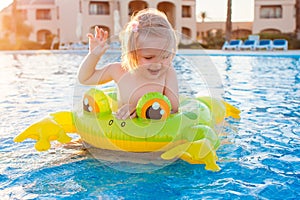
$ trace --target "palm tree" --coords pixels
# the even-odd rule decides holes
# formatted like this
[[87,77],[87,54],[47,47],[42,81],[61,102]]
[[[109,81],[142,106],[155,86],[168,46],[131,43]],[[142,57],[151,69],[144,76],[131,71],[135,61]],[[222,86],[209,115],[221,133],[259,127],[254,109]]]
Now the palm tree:
[[200,16],[202,20],[202,22],[204,22],[206,18],[207,17],[206,12],[202,12],[201,11]]
[[295,4],[296,10],[296,29],[297,39],[300,40],[300,0],[296,0],[296,6]]
[[232,0],[227,0],[227,12],[226,27],[225,40],[228,41],[231,39],[232,25],[231,17],[232,11]]

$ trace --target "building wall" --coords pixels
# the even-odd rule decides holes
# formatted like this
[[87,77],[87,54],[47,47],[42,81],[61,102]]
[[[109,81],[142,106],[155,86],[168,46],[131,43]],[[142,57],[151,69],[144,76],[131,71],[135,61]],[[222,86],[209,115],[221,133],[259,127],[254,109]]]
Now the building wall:
[[[57,12],[54,0],[53,1],[49,1],[39,4],[37,0],[35,4],[25,4],[17,3],[17,10],[26,10],[27,14],[27,18],[25,22],[26,23],[30,25],[33,29],[33,30],[29,38],[29,40],[36,41],[38,41],[38,32],[41,31],[48,31],[53,34],[57,32],[57,26],[58,22],[57,17]],[[36,11],[40,9],[50,9],[50,11],[51,19],[37,19],[37,16]],[[45,42],[45,40],[44,40],[40,42]]]
[[[212,29],[221,29],[225,31],[225,22],[212,22],[196,23],[196,0],[100,0],[109,4],[109,14],[99,15],[89,15],[89,4],[91,0],[18,0],[17,9],[24,9],[27,13],[27,18],[25,22],[32,26],[33,31],[29,39],[34,41],[38,41],[38,33],[42,31],[48,31],[53,34],[58,36],[61,43],[73,43],[81,41],[87,42],[86,34],[91,32],[92,27],[97,25],[103,27],[109,31],[110,35],[115,35],[117,29],[114,12],[117,11],[119,18],[119,27],[123,28],[130,19],[129,6],[134,6],[134,9],[142,9],[146,7],[159,9],[166,13],[175,30],[179,32],[183,32],[189,36],[192,40],[201,39]],[[255,34],[259,33],[267,29],[276,29],[283,33],[287,33],[294,32],[296,27],[295,22],[295,0],[255,0],[254,19],[253,23],[249,22],[239,23],[233,22],[233,32],[238,30],[251,32]],[[281,5],[282,9],[282,17],[278,18],[260,18],[260,10],[262,6],[267,6],[269,5]],[[47,20],[40,20],[36,19],[36,9],[51,9],[51,19]],[[190,16],[186,16],[183,12],[183,6],[189,6],[191,10]],[[2,10],[0,14],[1,25],[3,15],[9,14],[11,7]],[[0,33],[1,38],[8,32],[3,29]]]
[[3,28],[3,21],[4,17],[10,15],[11,11],[11,7],[7,7],[3,9],[0,14],[0,29],[1,27],[0,31],[1,29],[0,34],[0,38],[3,38],[9,34],[8,31]]
[[[294,32],[296,27],[295,20],[295,0],[255,0],[253,31],[254,34],[259,33],[267,29],[276,29],[283,33],[289,33]],[[281,5],[282,9],[282,17],[280,18],[263,18],[259,15],[261,15],[261,10],[262,6],[275,6],[277,5]]]
[[[196,39],[196,32],[195,0],[169,0],[165,1],[157,0],[144,0],[146,1],[138,0],[103,0],[100,2],[108,2],[109,6],[109,14],[105,15],[89,15],[89,6],[90,0],[55,0],[59,11],[59,32],[60,42],[65,43],[72,43],[80,41],[87,42],[86,34],[92,32],[92,28],[97,25],[104,28],[108,31],[110,36],[116,35],[116,28],[115,23],[117,23],[115,19],[115,13],[117,10],[119,17],[119,27],[123,28],[129,21],[131,16],[129,12],[129,6],[133,6],[135,9],[140,10],[146,8],[154,8],[159,9],[166,13],[171,23],[176,31],[181,32],[183,27],[190,29],[190,33],[189,37]],[[182,5],[187,5],[191,7],[191,18],[182,18]]]
[[[33,32],[30,36],[29,40],[37,41],[37,35],[39,31],[48,31],[57,36],[61,43],[73,43],[81,41],[87,42],[86,34],[92,31],[92,28],[97,25],[104,28],[109,32],[110,36],[116,34],[117,25],[116,24],[115,12],[119,13],[119,27],[124,27],[130,19],[129,5],[134,6],[134,9],[140,10],[144,8],[145,6],[149,8],[156,8],[166,13],[167,16],[176,31],[181,32],[186,29],[190,38],[196,39],[196,27],[195,4],[195,0],[116,0],[95,0],[93,1],[106,2],[109,6],[109,13],[101,15],[93,15],[89,14],[89,5],[92,0],[37,0],[33,1],[29,0],[18,0],[17,9],[23,9],[27,10],[27,18],[26,23],[30,24],[33,28]],[[51,19],[47,20],[40,20],[36,19],[36,9],[51,9]],[[190,8],[190,17],[182,17],[182,5],[189,6]]]
[[81,36],[77,36],[76,31],[78,18],[79,10],[79,0],[56,0],[56,8],[58,11],[58,15],[57,30],[53,33],[56,33],[61,43],[73,43],[78,41]]
[[110,33],[108,34],[112,35],[114,32],[114,16],[113,18],[114,7],[115,1],[111,0],[102,0],[102,2],[107,2],[109,6],[109,14],[97,15],[90,15],[89,12],[89,5],[90,1],[82,1],[82,17],[83,31],[82,40],[87,41],[86,34],[91,32],[93,27],[97,26],[102,27]]
[[[226,22],[198,22],[197,25],[197,31],[198,29],[197,36],[198,34],[197,38],[200,42],[204,42],[204,37],[207,37],[208,33],[211,32],[218,30],[222,30],[223,33],[225,33],[226,26]],[[249,34],[253,33],[252,32],[252,22],[232,22],[232,39],[239,39],[248,36],[243,34],[245,32]]]
[[[159,4],[163,2],[165,3],[167,2],[172,4],[176,7],[174,19],[170,20],[171,24],[173,20],[174,20],[174,28],[177,29],[179,21],[180,10],[178,9],[179,5],[181,5],[181,0],[168,0],[164,1],[158,0],[148,0],[143,1],[131,0],[122,0],[118,2],[120,2],[120,6],[121,24],[123,26],[125,26],[128,21],[130,20],[130,16],[128,13],[128,9],[129,5],[134,3],[138,4],[135,8],[140,10],[145,8],[144,5],[141,4],[141,2],[145,2],[143,3],[146,4],[147,8],[155,8],[157,9]],[[168,16],[168,11],[167,9],[166,13]],[[169,9],[169,12],[171,12],[171,9]]]
[[[141,9],[145,8],[145,6],[149,8],[155,8],[160,10],[166,13],[170,22],[173,26],[173,27],[176,31],[181,32],[183,27],[190,29],[191,34],[188,36],[194,39],[196,39],[196,31],[195,0],[167,0],[163,1],[159,0],[143,1],[124,0],[120,1],[120,6],[121,24],[123,28],[130,19],[130,15],[128,15],[128,6],[133,4],[136,3],[136,8]],[[182,5],[185,5],[190,6],[191,10],[191,17],[189,18],[183,18],[182,15]]]
[[196,2],[191,0],[186,0],[182,2],[182,6],[190,6],[191,10],[191,16],[189,17],[182,17],[182,12],[180,17],[181,21],[180,23],[181,27],[180,32],[184,32],[181,30],[184,28],[186,28],[190,30],[190,35],[187,35],[194,40],[195,40],[197,36],[197,32],[196,11]]

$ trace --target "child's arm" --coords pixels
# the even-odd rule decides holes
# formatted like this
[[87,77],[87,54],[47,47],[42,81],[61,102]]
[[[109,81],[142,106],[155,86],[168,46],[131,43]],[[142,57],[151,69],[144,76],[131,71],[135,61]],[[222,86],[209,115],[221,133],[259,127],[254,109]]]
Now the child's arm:
[[167,72],[166,79],[166,83],[164,91],[164,95],[168,97],[171,103],[172,109],[172,113],[174,113],[178,112],[179,102],[179,93],[177,75],[175,70],[172,65],[168,70]]
[[108,37],[108,33],[102,29],[95,27],[95,36],[94,36],[90,33],[88,34],[89,40],[89,52],[81,64],[80,67],[78,74],[78,78],[80,83],[87,85],[93,85],[110,81],[111,79],[109,71],[109,67],[105,67],[101,69],[97,70],[95,68],[98,62],[101,57],[109,47],[107,43],[106,42]]

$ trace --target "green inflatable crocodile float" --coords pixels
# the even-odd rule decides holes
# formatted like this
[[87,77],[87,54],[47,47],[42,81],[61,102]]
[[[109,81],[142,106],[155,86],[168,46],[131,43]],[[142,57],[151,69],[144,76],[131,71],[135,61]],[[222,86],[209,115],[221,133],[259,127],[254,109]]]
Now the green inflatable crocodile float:
[[225,117],[239,118],[240,111],[231,105],[221,100],[209,97],[189,98],[182,98],[180,106],[180,111],[175,114],[170,114],[170,104],[168,99],[160,93],[151,93],[147,94],[141,98],[136,109],[138,117],[133,119],[120,120],[115,118],[113,111],[117,110],[116,95],[115,90],[107,90],[104,92],[95,88],[93,88],[84,94],[83,103],[83,108],[81,112],[74,112],[64,111],[53,113],[36,123],[32,125],[14,138],[14,142],[21,142],[28,138],[37,140],[35,146],[36,150],[41,151],[48,150],[51,146],[51,141],[56,140],[62,143],[66,143],[70,142],[72,138],[65,133],[78,133],[82,140],[98,148],[118,151],[141,152],[161,152],[161,158],[167,160],[173,159],[178,157],[190,163],[197,164],[205,164],[207,170],[219,171],[220,169],[216,163],[217,159],[216,151],[220,144],[220,140],[214,129],[215,125],[223,121]]

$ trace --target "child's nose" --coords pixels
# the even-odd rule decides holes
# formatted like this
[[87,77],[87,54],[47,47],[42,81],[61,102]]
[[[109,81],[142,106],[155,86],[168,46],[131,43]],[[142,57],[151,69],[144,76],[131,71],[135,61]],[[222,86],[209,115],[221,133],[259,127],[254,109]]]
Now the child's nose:
[[152,69],[160,69],[163,65],[163,63],[159,62],[154,62],[156,63],[152,63],[151,66]]

